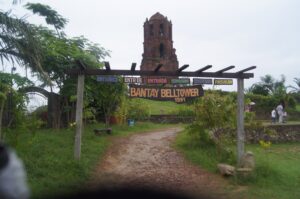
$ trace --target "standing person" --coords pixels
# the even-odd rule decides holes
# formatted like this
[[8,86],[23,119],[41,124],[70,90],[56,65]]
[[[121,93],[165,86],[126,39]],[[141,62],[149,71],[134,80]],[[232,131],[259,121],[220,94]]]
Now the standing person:
[[276,111],[274,107],[273,110],[271,112],[271,123],[275,124],[276,120]]
[[283,123],[286,123],[287,121],[287,112],[285,110],[283,113]]
[[281,104],[279,104],[276,109],[277,112],[279,116],[279,121],[277,122],[282,123],[283,121],[283,105]]

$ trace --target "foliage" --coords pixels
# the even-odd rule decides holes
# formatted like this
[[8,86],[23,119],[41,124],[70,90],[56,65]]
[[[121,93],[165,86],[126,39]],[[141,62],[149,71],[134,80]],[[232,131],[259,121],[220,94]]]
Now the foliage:
[[32,10],[33,13],[37,13],[41,16],[45,17],[47,24],[53,25],[57,31],[60,30],[62,30],[65,26],[67,22],[68,21],[56,12],[58,11],[53,10],[50,6],[41,4],[39,3],[27,3],[25,6],[27,9]]
[[296,86],[290,86],[288,87],[292,89],[291,92],[294,93],[300,93],[300,78],[294,78],[294,83],[295,81]]
[[108,125],[109,124],[109,120],[110,118],[117,109],[126,93],[126,86],[121,80],[121,76],[119,80],[119,81],[115,83],[105,83],[97,82],[96,79],[91,78],[87,80],[86,93],[86,99],[89,100],[88,105],[88,107],[94,107],[97,114],[101,113],[104,115],[106,124]]
[[[4,125],[15,129],[17,128],[21,129],[21,126],[25,125],[27,122],[25,121],[26,117],[24,112],[25,108],[26,97],[24,93],[18,92],[13,87],[13,83],[17,89],[34,84],[26,78],[22,77],[17,74],[13,74],[5,73],[0,72],[0,127],[0,139],[3,138],[2,132],[3,122],[4,121]],[[3,117],[5,112],[6,118]]]
[[204,129],[208,130],[212,132],[214,136],[218,136],[216,133],[225,129],[230,129],[235,128],[236,124],[236,106],[233,100],[230,96],[225,96],[221,97],[220,95],[216,94],[208,94],[198,100],[195,104],[196,119],[195,124],[201,128],[199,129]]
[[262,148],[266,150],[267,149],[271,147],[271,142],[269,141],[260,140],[259,143]]
[[179,106],[177,110],[172,112],[173,115],[176,115],[180,117],[194,117],[195,115],[195,111],[191,108],[188,106]]
[[[54,82],[61,90],[64,85],[68,83],[67,78],[68,78],[65,73],[66,69],[74,68],[76,60],[81,60],[87,67],[96,68],[101,68],[103,64],[99,61],[109,54],[108,52],[97,44],[92,43],[83,37],[78,37],[70,39],[63,37],[57,37],[52,31],[47,29],[43,27],[37,27],[38,36],[41,42],[41,46],[43,50],[42,64],[45,71],[49,76],[52,82]],[[39,79],[45,84],[48,82],[44,82],[42,78]]]
[[219,161],[233,160],[234,159],[232,150],[227,146],[233,143],[232,133],[236,126],[236,107],[234,102],[233,104],[233,99],[229,95],[221,96],[217,93],[209,93],[203,97],[198,100],[195,104],[195,108],[196,118],[195,122],[187,128],[188,132],[198,140],[200,146],[205,147],[215,147],[216,152]]
[[129,119],[140,120],[144,120],[149,118],[150,116],[150,107],[147,102],[142,99],[138,99],[130,98],[128,100],[128,109],[127,118]]
[[13,85],[17,87],[17,89],[24,87],[31,86],[33,85],[33,82],[28,79],[29,78],[23,77],[22,77],[18,74],[12,74],[8,73],[0,72],[0,83],[4,85]]
[[29,66],[34,67],[41,72],[42,69],[40,63],[40,46],[38,41],[35,36],[35,31],[33,27],[27,22],[23,19],[19,19],[16,17],[12,16],[10,12],[6,12],[0,11],[0,57],[2,65],[4,60],[14,63],[15,62],[19,63],[20,65],[24,65],[28,64]]
[[286,94],[285,78],[284,75],[282,75],[280,80],[276,80],[270,75],[266,75],[262,77],[261,76],[261,81],[257,83],[252,85],[252,87],[250,87],[249,91],[255,94],[263,95],[265,96],[270,95],[277,96],[281,97]]
[[266,86],[258,84],[254,84],[250,87],[249,92],[250,92],[257,95],[268,96],[269,94],[269,90]]
[[264,111],[268,112],[268,113],[280,103],[280,99],[276,98],[272,96],[267,96],[256,94],[248,93],[247,95],[246,93],[246,98],[250,99],[251,101],[255,102],[255,111],[261,112],[259,111]]

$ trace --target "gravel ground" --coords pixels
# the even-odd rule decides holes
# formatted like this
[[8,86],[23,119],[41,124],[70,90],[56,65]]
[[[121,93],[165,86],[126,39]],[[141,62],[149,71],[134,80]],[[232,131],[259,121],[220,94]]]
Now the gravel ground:
[[107,188],[111,189],[123,187],[135,188],[137,187],[157,189],[174,193],[184,193],[185,195],[202,198],[208,195],[213,198],[231,198],[232,194],[229,195],[230,186],[227,181],[217,174],[213,174],[193,165],[184,159],[182,155],[170,146],[176,135],[182,129],[178,128],[170,128],[166,130],[160,130],[148,133],[143,133],[124,138],[119,138],[113,141],[113,145],[108,151],[95,170],[92,178],[89,183],[96,188]]

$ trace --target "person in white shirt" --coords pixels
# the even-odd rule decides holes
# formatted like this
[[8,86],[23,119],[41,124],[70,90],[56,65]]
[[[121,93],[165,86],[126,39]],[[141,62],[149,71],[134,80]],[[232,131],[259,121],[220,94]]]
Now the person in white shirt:
[[279,123],[282,123],[283,121],[283,108],[282,104],[279,104],[276,109],[277,112],[279,116]]
[[276,120],[276,114],[275,107],[271,112],[271,123],[275,124]]

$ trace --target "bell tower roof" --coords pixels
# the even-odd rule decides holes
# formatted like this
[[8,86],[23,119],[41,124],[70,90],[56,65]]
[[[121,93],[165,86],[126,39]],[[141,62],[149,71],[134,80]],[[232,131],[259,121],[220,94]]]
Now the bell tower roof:
[[156,13],[152,16],[151,15],[150,20],[160,20],[165,19],[165,16],[164,16],[158,12]]

